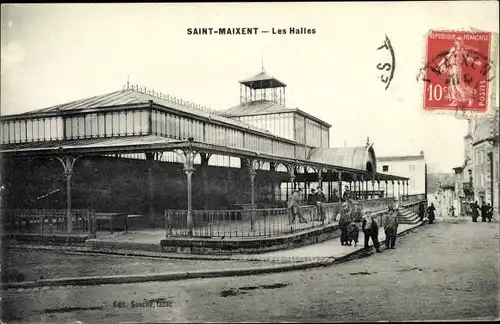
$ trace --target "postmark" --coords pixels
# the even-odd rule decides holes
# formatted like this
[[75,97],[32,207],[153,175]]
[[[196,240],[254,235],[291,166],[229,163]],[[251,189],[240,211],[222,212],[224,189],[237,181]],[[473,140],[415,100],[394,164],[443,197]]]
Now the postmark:
[[492,59],[494,39],[494,34],[490,32],[476,31],[461,31],[431,30],[426,36],[425,65],[420,71],[419,77],[423,81],[423,90],[422,103],[425,111],[442,112],[459,111],[476,114],[484,114],[490,111],[494,96],[494,78],[495,65]]
[[385,34],[385,38],[382,45],[377,48],[377,51],[382,51],[386,52],[385,58],[381,62],[377,63],[376,67],[380,72],[380,77],[379,75],[380,80],[385,86],[385,90],[388,89],[394,77],[394,75],[396,64],[395,58],[394,49],[389,38]]

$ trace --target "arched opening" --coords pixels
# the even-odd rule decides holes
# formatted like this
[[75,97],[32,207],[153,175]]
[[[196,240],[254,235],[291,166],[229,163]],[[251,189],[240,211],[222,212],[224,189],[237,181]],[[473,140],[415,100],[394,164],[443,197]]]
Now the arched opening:
[[366,162],[366,169],[369,173],[373,173],[374,169],[373,171],[373,166],[371,161],[367,161],[369,162]]

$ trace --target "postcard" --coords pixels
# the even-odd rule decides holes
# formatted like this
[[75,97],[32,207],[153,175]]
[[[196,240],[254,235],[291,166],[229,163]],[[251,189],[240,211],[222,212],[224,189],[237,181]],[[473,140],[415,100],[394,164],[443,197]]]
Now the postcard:
[[349,2],[2,4],[1,11],[0,184],[1,254],[1,323],[327,322],[397,321],[491,321],[499,319],[499,213],[500,207],[499,82],[499,4],[493,1]]

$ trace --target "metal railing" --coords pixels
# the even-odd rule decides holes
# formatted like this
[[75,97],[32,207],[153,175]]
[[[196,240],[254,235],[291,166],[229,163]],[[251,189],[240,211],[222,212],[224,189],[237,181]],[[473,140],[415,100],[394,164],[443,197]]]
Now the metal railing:
[[4,230],[9,233],[51,234],[81,234],[88,233],[91,238],[96,238],[96,219],[95,212],[85,209],[75,209],[71,211],[73,224],[71,233],[68,233],[67,214],[67,210],[45,209],[13,209],[2,211],[2,217],[6,218]]
[[427,200],[427,198],[425,194],[414,194],[412,195],[407,195],[399,197],[400,203],[401,204],[403,204]]
[[[320,227],[338,222],[337,216],[341,210],[342,202],[323,204],[322,210],[316,206],[301,206],[300,210],[303,217],[307,222],[301,223],[300,218],[293,220],[290,210],[286,208],[277,208],[233,210],[192,210],[191,214],[193,222],[191,235],[195,237],[218,237],[222,238],[241,237],[255,237],[284,235],[308,229]],[[188,210],[169,209],[164,212],[166,236],[190,236],[187,220]],[[396,204],[393,197],[368,200],[358,200],[363,213],[377,214],[386,212],[390,206]]]

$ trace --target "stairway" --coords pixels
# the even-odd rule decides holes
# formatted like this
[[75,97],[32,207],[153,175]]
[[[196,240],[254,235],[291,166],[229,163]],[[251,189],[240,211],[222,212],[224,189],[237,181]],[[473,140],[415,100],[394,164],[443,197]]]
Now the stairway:
[[416,224],[420,222],[418,214],[415,213],[410,209],[399,210],[397,217],[399,225],[400,224]]

